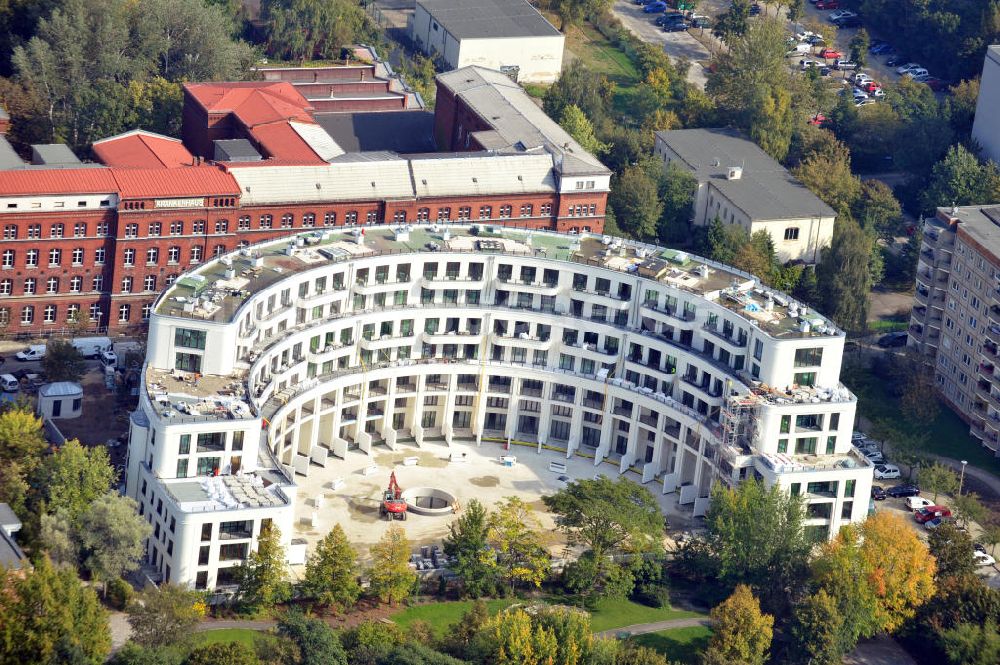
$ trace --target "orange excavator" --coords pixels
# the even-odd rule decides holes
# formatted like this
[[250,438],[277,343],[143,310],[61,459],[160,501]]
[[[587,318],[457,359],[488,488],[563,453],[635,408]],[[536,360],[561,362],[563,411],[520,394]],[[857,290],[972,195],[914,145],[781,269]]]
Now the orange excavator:
[[402,489],[398,483],[394,472],[391,472],[390,479],[388,487],[384,493],[382,502],[380,506],[380,517],[389,520],[406,520],[407,514],[407,502],[402,497]]

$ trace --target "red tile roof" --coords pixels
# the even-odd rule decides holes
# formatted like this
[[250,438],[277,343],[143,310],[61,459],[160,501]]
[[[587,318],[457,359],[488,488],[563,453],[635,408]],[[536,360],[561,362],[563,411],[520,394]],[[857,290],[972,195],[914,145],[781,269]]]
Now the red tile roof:
[[220,195],[238,195],[241,190],[234,177],[216,166],[200,166],[174,169],[166,173],[161,169],[127,169],[115,168],[111,169],[122,198],[130,199],[141,198],[172,198]]
[[251,133],[261,149],[270,156],[285,161],[292,161],[302,164],[322,164],[326,163],[292,127],[290,123],[284,122],[258,126],[252,129]]
[[120,167],[151,168],[175,168],[192,165],[193,157],[180,140],[141,130],[135,130],[95,142],[92,147],[93,152],[101,162],[109,166]]
[[79,168],[75,169],[32,169],[3,171],[0,175],[0,196],[56,195],[63,194],[90,194],[103,193],[112,194],[118,192],[118,186],[110,170],[106,168]]

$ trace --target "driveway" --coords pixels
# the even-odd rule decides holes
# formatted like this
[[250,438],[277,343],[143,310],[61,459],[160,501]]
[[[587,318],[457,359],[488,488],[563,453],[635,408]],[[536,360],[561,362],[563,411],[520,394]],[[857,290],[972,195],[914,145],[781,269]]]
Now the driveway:
[[872,639],[861,642],[852,653],[846,656],[843,660],[844,665],[916,665],[916,661],[907,654],[899,644],[886,635],[881,635]]
[[687,32],[665,33],[660,27],[653,24],[656,14],[647,14],[642,11],[642,7],[626,0],[616,0],[612,8],[614,13],[628,29],[645,42],[656,45],[661,45],[665,53],[675,61],[684,57],[692,62],[686,79],[701,90],[705,88],[706,77],[704,68],[712,57],[708,49]]

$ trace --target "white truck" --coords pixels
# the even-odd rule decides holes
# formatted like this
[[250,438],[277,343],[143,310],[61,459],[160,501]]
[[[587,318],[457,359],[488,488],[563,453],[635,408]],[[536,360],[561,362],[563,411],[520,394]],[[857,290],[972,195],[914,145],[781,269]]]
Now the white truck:
[[44,358],[46,351],[46,345],[31,345],[16,354],[16,358],[21,361],[36,361]]
[[73,347],[77,349],[85,358],[99,358],[103,352],[112,350],[112,341],[107,337],[82,337],[69,340]]
[[114,367],[123,370],[130,355],[133,359],[138,358],[140,363],[144,355],[144,347],[141,343],[125,341],[114,343],[112,347],[102,352],[100,356],[100,359],[105,367]]

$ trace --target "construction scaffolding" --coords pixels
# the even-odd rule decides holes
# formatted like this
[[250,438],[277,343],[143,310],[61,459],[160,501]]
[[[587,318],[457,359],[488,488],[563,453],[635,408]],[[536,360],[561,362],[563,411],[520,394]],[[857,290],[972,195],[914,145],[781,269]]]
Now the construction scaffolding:
[[720,413],[721,437],[720,445],[716,451],[714,465],[717,475],[722,481],[731,486],[737,484],[743,479],[738,470],[746,465],[736,465],[739,459],[750,455],[749,448],[755,432],[759,402],[757,394],[749,393],[727,397]]

